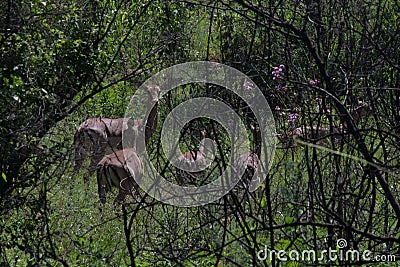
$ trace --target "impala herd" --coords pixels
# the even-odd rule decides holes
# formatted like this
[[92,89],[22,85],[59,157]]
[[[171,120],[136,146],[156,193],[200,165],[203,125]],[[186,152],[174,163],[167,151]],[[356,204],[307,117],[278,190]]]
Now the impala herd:
[[[87,174],[84,178],[84,184],[88,186],[90,178],[96,170],[99,197],[100,201],[100,212],[101,216],[107,193],[115,186],[120,191],[114,201],[114,208],[119,203],[123,203],[131,194],[135,200],[139,202],[138,195],[139,189],[135,180],[141,179],[144,174],[144,168],[140,155],[145,149],[142,144],[135,139],[144,131],[145,140],[144,144],[147,145],[157,127],[158,104],[160,91],[160,86],[148,86],[146,90],[148,97],[146,115],[147,120],[142,119],[136,120],[129,118],[89,118],[80,124],[74,135],[75,160],[74,173],[78,172],[87,158],[91,158]],[[199,150],[186,152],[178,158],[178,165],[176,169],[176,181],[181,185],[196,184],[205,172],[204,167],[209,161],[215,150],[215,142],[210,137],[211,129],[201,131],[202,141]],[[331,140],[335,141],[340,139],[346,131],[346,127],[301,126],[283,135],[276,135],[284,149],[295,146],[295,138],[307,141],[325,142]],[[247,181],[260,169],[261,135],[259,127],[250,124],[253,133],[254,151],[240,155],[237,160],[237,165],[244,169],[243,182]],[[349,112],[355,122],[370,114],[369,105],[363,104]],[[122,137],[123,133],[129,133],[131,138],[128,148],[122,148]],[[200,170],[188,171],[196,167]]]
[[[119,188],[119,193],[114,202],[114,205],[125,201],[129,194],[138,190],[131,190],[136,186],[135,177],[139,179],[143,174],[143,165],[141,160],[138,155],[145,150],[136,139],[139,135],[139,131],[145,131],[145,144],[149,141],[157,125],[158,101],[160,90],[160,86],[148,86],[146,90],[148,94],[147,111],[146,115],[147,120],[142,119],[136,120],[129,118],[90,118],[80,124],[74,135],[75,159],[74,173],[78,172],[87,158],[91,156],[91,160],[88,170],[88,175],[84,177],[85,186],[88,186],[90,178],[97,169],[97,174],[98,192],[101,203],[105,203],[107,192],[114,186]],[[131,148],[122,150],[122,139],[123,133],[130,132],[129,136],[133,138]],[[133,162],[129,164],[132,168],[128,170],[128,162]],[[104,157],[107,152],[111,154]]]

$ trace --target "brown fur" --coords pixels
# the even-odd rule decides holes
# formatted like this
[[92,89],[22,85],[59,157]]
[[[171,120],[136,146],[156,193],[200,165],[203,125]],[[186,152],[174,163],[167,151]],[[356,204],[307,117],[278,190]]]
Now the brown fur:
[[337,139],[341,138],[343,133],[345,133],[345,130],[339,127],[335,127],[319,126],[321,127],[313,126],[303,126],[294,129],[283,136],[279,136],[283,148],[295,147],[296,145],[294,141],[295,138],[298,138],[303,141],[309,142],[314,140],[318,143],[322,143],[322,144],[326,143],[328,137],[332,135]]
[[354,108],[349,110],[349,112],[356,125],[360,123],[363,119],[364,118],[368,118],[372,113],[372,111],[368,103],[360,101],[358,102],[358,106]]
[[[207,164],[208,154],[213,151],[213,147],[214,143],[211,139],[207,139],[204,143],[202,142],[198,151],[189,151],[185,153],[178,158],[178,167],[176,168],[177,178],[178,184],[183,185],[189,183],[195,183],[198,177],[204,174],[204,171],[194,172],[185,171],[180,169],[179,166],[185,167],[185,169],[198,166],[204,166]],[[201,132],[202,140],[207,137],[206,130]]]
[[[118,203],[124,203],[131,193],[137,201],[136,196],[138,188],[134,178],[138,179],[142,178],[144,171],[143,165],[134,148],[127,148],[129,149],[120,150],[106,156],[97,164],[97,173],[98,193],[101,204],[101,206],[105,204],[107,192],[111,191],[112,187],[118,187],[119,192],[114,201],[114,206]],[[133,167],[130,170],[128,167],[128,162],[130,167]],[[100,210],[102,213],[102,206]]]
[[244,176],[245,178],[244,180],[248,182],[253,177],[254,173],[258,170],[260,161],[259,158],[256,153],[252,152],[248,152],[239,156],[238,160],[237,161],[237,166],[240,168],[245,168]]
[[[146,123],[145,131],[145,144],[149,141],[157,125],[157,108],[158,96],[160,89],[158,86],[148,87],[148,99],[147,108],[148,118],[147,123],[142,119],[136,120],[125,118],[89,118],[80,125],[74,135],[75,159],[75,163],[74,172],[77,173],[81,168],[85,160],[89,157],[91,157],[91,161],[88,169],[88,173],[87,177],[84,177],[85,184],[88,185],[89,179],[94,173],[97,164],[105,154],[122,148],[122,138],[123,132],[127,131],[135,125],[141,129]],[[146,149],[143,147],[137,147],[137,152],[140,153]]]

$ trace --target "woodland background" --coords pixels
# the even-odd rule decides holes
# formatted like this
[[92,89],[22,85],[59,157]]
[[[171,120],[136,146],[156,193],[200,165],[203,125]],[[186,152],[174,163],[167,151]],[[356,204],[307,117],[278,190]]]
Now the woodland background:
[[[9,0],[0,2],[0,75],[1,92],[0,141],[1,147],[0,168],[0,266],[7,266],[308,266],[345,266],[365,264],[379,265],[384,263],[356,260],[317,261],[305,260],[282,262],[274,257],[260,262],[256,253],[266,246],[270,249],[291,251],[337,249],[336,242],[339,238],[347,239],[348,247],[361,251],[369,249],[376,255],[400,255],[400,160],[400,2],[396,0],[374,1],[367,0],[333,1],[322,0],[236,1],[143,1]],[[123,117],[129,98],[143,81],[159,71],[174,64],[197,60],[214,60],[236,68],[251,77],[262,91],[273,110],[278,134],[284,134],[302,125],[339,127],[346,124],[348,131],[339,142],[328,142],[323,149],[308,145],[287,149],[278,144],[274,162],[262,186],[254,193],[238,194],[234,191],[215,203],[195,208],[177,208],[147,199],[141,204],[128,203],[122,212],[119,207],[114,213],[110,202],[104,220],[99,219],[96,179],[92,176],[90,187],[86,190],[83,184],[84,171],[73,173],[73,134],[79,124],[88,117]],[[162,98],[159,104],[159,123],[179,103],[195,96],[212,96],[232,106],[248,124],[254,123],[254,117],[238,99],[220,88],[193,85],[179,88]],[[167,176],[174,177],[174,169],[163,159],[158,130],[151,140],[149,152],[157,168]],[[183,148],[198,146],[198,132],[206,123],[200,119],[188,125],[181,139]],[[354,122],[347,112],[358,106],[360,101],[368,103],[372,113]],[[228,145],[223,137],[217,143],[221,149]]]

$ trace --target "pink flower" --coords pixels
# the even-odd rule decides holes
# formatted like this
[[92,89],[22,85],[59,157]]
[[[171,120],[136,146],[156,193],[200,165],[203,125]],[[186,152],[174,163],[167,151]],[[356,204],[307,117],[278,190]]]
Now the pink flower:
[[287,90],[287,86],[285,85],[283,85],[283,86],[279,84],[274,87],[276,89],[274,90],[281,91],[279,90],[286,91]]
[[246,91],[247,91],[251,90],[254,86],[254,84],[248,81],[247,81],[245,82],[244,82],[243,86]]
[[295,124],[299,116],[299,114],[295,113],[291,113],[289,114],[288,115],[289,119],[287,121],[288,124]]
[[282,78],[285,75],[283,71],[285,67],[282,63],[279,67],[273,67],[272,76],[273,74],[273,80]]
[[310,85],[313,85],[314,86],[318,84],[320,82],[316,79],[313,79],[309,81]]

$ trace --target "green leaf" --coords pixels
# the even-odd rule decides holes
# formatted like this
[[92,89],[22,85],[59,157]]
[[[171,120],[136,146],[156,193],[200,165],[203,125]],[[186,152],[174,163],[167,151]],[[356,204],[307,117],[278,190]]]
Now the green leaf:
[[262,198],[260,203],[261,207],[264,207],[265,206],[265,202],[266,198]]
[[5,182],[7,182],[6,174],[2,172],[2,177]]
[[285,217],[285,223],[289,223],[288,224],[293,222],[296,220],[292,217],[289,216]]

